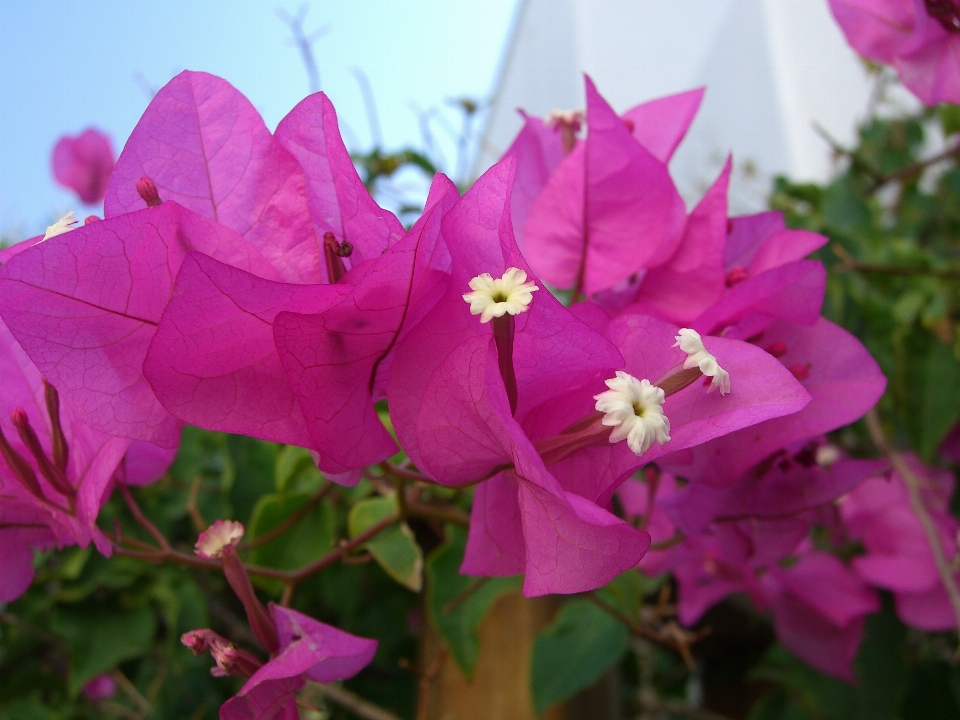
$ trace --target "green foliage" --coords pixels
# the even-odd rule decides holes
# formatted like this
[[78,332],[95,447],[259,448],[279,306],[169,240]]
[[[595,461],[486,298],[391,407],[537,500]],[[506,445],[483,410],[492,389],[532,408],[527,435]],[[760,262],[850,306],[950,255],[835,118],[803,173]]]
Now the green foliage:
[[[409,527],[404,521],[376,535],[363,545],[387,573],[398,582],[416,592],[422,588],[424,559],[422,551]],[[351,537],[355,537],[398,512],[396,496],[363,499],[354,505],[350,512],[348,524]]]
[[608,669],[620,659],[628,644],[629,632],[620,622],[588,600],[574,600],[565,604],[554,620],[537,639],[533,652],[531,670],[531,683],[535,709],[541,715],[548,707],[569,697],[578,691],[591,685]]
[[477,628],[485,615],[498,597],[506,592],[520,590],[520,578],[473,578],[459,574],[466,545],[466,532],[462,529],[450,526],[448,530],[447,540],[431,554],[426,563],[426,605],[430,620],[443,638],[451,654],[466,677],[472,677],[480,649]]

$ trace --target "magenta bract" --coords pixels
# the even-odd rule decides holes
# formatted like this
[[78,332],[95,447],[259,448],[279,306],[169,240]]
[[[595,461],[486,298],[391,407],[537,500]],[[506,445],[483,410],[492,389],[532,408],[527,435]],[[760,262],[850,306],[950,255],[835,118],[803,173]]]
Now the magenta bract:
[[89,128],[77,136],[64,136],[59,139],[53,151],[52,161],[54,177],[59,184],[74,191],[84,204],[93,205],[104,199],[109,181],[115,164],[115,157],[110,138],[95,128]]

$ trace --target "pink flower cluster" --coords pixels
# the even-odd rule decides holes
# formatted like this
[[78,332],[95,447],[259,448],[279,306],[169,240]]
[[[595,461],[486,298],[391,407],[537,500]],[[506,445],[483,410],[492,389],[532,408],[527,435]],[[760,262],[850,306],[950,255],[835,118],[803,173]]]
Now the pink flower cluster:
[[902,81],[925,105],[932,106],[942,102],[960,103],[960,2],[956,0],[828,0],[832,12],[851,46],[861,55],[873,61],[893,65]]
[[[0,260],[0,303],[5,353],[24,375],[23,388],[0,387],[1,398],[42,428],[40,374],[63,398],[62,442],[71,445],[70,465],[57,460],[57,430],[5,454],[0,533],[4,556],[18,557],[13,597],[29,583],[29,548],[95,541],[109,552],[94,521],[113,481],[155,478],[155,465],[175,451],[183,423],[310,448],[327,477],[348,485],[402,448],[420,472],[440,485],[476,485],[463,573],[487,576],[523,574],[525,595],[591,591],[640,563],[675,568],[686,607],[687,565],[711,557],[724,582],[682,613],[686,621],[730,589],[746,588],[777,609],[778,629],[789,634],[810,603],[827,614],[797,643],[853,642],[876,597],[840,558],[802,545],[810,527],[835,510],[835,500],[878,471],[876,463],[843,459],[825,464],[823,435],[860,417],[881,396],[886,380],[858,340],[820,316],[826,278],[822,264],[804,258],[827,240],[810,232],[787,230],[776,212],[731,219],[726,208],[730,163],[689,213],[666,167],[700,105],[700,90],[644,104],[618,116],[587,79],[587,112],[528,118],[509,152],[462,196],[443,174],[434,178],[423,214],[409,230],[369,197],[341,140],[333,107],[322,93],[306,98],[270,133],[248,100],[219,77],[185,71],[157,93],[126,145],[109,181],[102,220],[9,249]],[[228,549],[220,559],[272,661],[240,657],[220,639],[191,638],[192,645],[233,659],[250,680],[239,698],[279,687],[279,708],[319,661],[306,637],[338,637],[290,611],[264,608],[246,591]],[[632,475],[654,461],[664,472],[645,530],[613,513],[613,496]],[[677,527],[687,539],[667,555],[647,549]],[[850,655],[845,644],[828,669],[843,675]],[[386,399],[395,438],[382,423],[374,404]],[[111,448],[100,464],[89,459],[100,446]],[[817,583],[830,586],[831,596],[810,593]],[[777,565],[799,549],[795,565]],[[686,482],[668,493],[674,474]],[[251,708],[222,717],[247,717]]]

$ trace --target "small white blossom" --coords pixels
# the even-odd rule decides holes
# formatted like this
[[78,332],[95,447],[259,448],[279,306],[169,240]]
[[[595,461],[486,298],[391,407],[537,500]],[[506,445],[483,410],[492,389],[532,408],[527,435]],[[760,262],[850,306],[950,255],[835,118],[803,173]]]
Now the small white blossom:
[[841,459],[842,455],[840,449],[835,445],[829,443],[818,447],[816,451],[815,460],[818,466],[827,468],[831,466]]
[[73,226],[78,223],[74,211],[70,211],[69,213],[61,218],[55,223],[47,228],[43,238],[41,242],[65,233],[73,229]]
[[678,347],[688,355],[683,364],[683,369],[690,369],[697,366],[704,375],[713,378],[709,391],[719,388],[722,396],[730,392],[730,386],[729,373],[720,367],[715,357],[707,351],[699,333],[692,329],[683,328],[675,338],[676,342],[673,347]]
[[515,315],[526,311],[532,301],[532,293],[540,288],[534,283],[526,282],[527,276],[523,270],[511,266],[501,278],[494,279],[489,273],[484,273],[472,279],[469,283],[472,292],[462,295],[463,299],[469,303],[471,315],[481,315],[481,323],[487,323],[494,317],[501,317],[506,314]]
[[200,535],[194,549],[197,555],[204,558],[213,559],[220,557],[224,548],[229,545],[237,545],[244,535],[244,526],[236,521],[217,520],[203,532]]
[[615,427],[609,441],[614,444],[626,438],[628,446],[636,455],[641,456],[656,442],[662,446],[671,439],[669,435],[670,424],[662,409],[665,398],[663,390],[651,384],[647,379],[639,380],[625,372],[617,371],[616,377],[605,381],[610,389],[595,396],[596,410],[605,414],[602,420],[602,425]]

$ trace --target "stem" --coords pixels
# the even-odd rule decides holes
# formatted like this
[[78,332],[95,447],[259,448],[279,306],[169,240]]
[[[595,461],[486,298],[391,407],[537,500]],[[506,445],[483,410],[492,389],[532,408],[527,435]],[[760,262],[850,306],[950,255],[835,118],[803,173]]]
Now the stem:
[[187,505],[187,510],[195,529],[198,534],[203,532],[207,529],[208,524],[199,509],[198,505],[199,493],[202,482],[202,476],[198,475],[192,482]]
[[900,276],[925,276],[949,279],[960,279],[960,269],[950,268],[927,268],[867,263],[856,260],[848,251],[835,242],[831,247],[832,251],[843,261],[839,271],[857,270],[862,272]]
[[264,534],[247,542],[241,543],[237,549],[241,552],[257,548],[267,544],[279,537],[294,526],[310,512],[312,508],[324,498],[334,487],[333,483],[326,481],[305,503],[282,522]]
[[[960,592],[942,544],[938,529],[923,500],[921,492],[922,482],[900,453],[893,449],[885,436],[876,408],[872,408],[866,415],[866,422],[871,437],[875,445],[890,458],[891,462],[903,480],[907,490],[911,507],[921,524],[932,552],[939,577],[947,593],[957,621],[957,631],[960,636]],[[960,646],[953,656],[954,665],[960,660]]]
[[891,181],[917,175],[927,168],[949,159],[957,159],[960,155],[960,145],[957,145],[925,160],[919,161],[905,166],[895,171],[874,178],[874,185],[870,189],[871,192],[875,191],[885,184]]
[[[346,709],[365,720],[401,720],[397,715],[368,701],[356,694],[338,685],[317,683],[312,685],[317,688],[330,701]],[[317,709],[306,705],[298,702],[303,707],[310,709]]]
[[159,530],[142,512],[129,490],[126,484],[118,483],[122,495],[128,508],[136,521],[154,538],[162,550],[168,552],[172,550],[171,546],[166,538]]
[[429,712],[430,701],[430,692],[432,684],[442,669],[447,657],[447,650],[445,646],[441,646],[429,667],[420,675],[419,680],[418,705],[417,710],[416,720],[427,720]]
[[432,519],[451,523],[465,527],[469,527],[469,515],[458,508],[451,506],[437,506],[428,504],[412,502],[407,502],[406,515],[410,517],[417,517],[427,519]]
[[448,615],[459,607],[488,583],[491,578],[487,577],[482,577],[477,579],[450,601],[444,605],[440,612],[444,615]]
[[515,415],[518,401],[518,390],[513,358],[515,327],[515,322],[512,315],[507,314],[500,317],[494,317],[492,321],[493,334],[497,350],[499,370],[504,383],[511,411],[511,415]]

